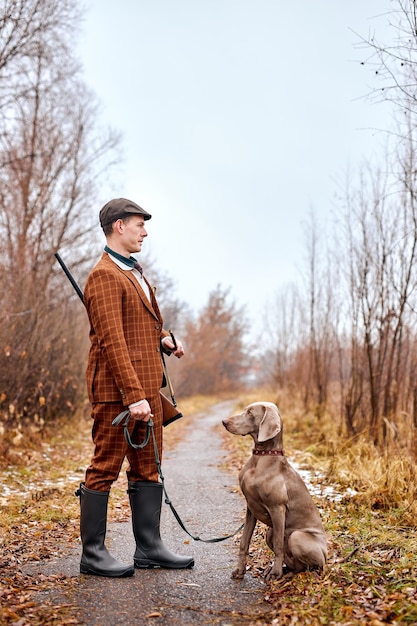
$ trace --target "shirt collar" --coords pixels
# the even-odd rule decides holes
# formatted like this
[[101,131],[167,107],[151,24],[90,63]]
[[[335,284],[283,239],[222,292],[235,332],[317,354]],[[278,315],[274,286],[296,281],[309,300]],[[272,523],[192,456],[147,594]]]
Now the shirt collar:
[[134,269],[134,265],[138,261],[133,257],[126,257],[114,251],[106,245],[104,251],[109,254],[110,258],[121,268],[130,270]]

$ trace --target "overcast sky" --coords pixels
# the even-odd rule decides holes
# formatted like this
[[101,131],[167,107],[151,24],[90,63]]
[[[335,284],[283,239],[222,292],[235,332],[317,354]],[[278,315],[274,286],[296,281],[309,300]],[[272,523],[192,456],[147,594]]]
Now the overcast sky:
[[79,47],[86,80],[103,105],[103,121],[124,133],[122,178],[111,180],[105,197],[97,198],[96,212],[110,196],[130,197],[153,215],[145,247],[157,259],[159,267],[174,277],[178,296],[198,311],[217,284],[228,287],[237,303],[247,305],[249,314],[259,313],[284,284],[297,279],[303,263],[304,227],[312,208],[324,223],[332,218],[335,197],[348,170],[357,171],[365,159],[378,159],[382,142],[380,130],[391,124],[387,105],[371,103],[366,97],[374,85],[370,67],[359,64],[370,52],[360,49],[357,33],[366,37],[375,30],[383,37],[390,2],[377,0],[201,0],[90,0]]

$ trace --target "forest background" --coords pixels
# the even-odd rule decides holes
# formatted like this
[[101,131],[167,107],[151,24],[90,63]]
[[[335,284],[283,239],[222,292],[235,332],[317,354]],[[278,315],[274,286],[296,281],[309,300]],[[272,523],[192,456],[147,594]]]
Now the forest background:
[[[266,308],[261,331],[254,342],[253,322],[233,298],[232,289],[219,284],[208,296],[206,305],[197,313],[175,296],[175,280],[151,258],[144,261],[150,281],[157,287],[166,327],[174,329],[187,348],[187,360],[169,364],[178,397],[236,391],[245,385],[271,384],[275,389],[288,388],[301,399],[306,410],[318,416],[330,411],[335,432],[348,437],[364,436],[382,452],[395,448],[415,459],[417,420],[417,394],[416,305],[417,269],[416,148],[415,139],[417,68],[416,5],[412,0],[392,1],[391,42],[380,42],[376,36],[363,40],[366,62],[379,81],[372,97],[393,102],[393,127],[382,162],[360,164],[358,176],[348,178],[344,195],[334,202],[335,228],[332,233],[322,231],[311,208],[305,234],[305,251],[302,285],[287,285]],[[35,431],[58,416],[73,416],[85,403],[84,371],[88,344],[87,318],[82,306],[55,259],[56,251],[70,261],[70,268],[81,287],[100,250],[96,237],[96,215],[90,210],[91,199],[119,165],[123,141],[117,131],[100,125],[99,104],[85,83],[73,43],[83,15],[82,5],[75,0],[54,3],[48,0],[2,1],[0,18],[0,237],[2,253],[0,257],[0,433],[3,448],[12,440],[18,441],[25,426]]]
[[[321,593],[321,583],[300,578],[290,594],[277,587],[270,593],[274,603],[286,603],[290,624],[295,601],[309,603],[303,584],[315,587],[317,617],[305,623],[322,623],[324,604],[333,615],[340,597],[339,615],[349,620],[355,610],[366,612],[370,623],[416,622],[415,559],[417,396],[417,156],[416,152],[417,76],[417,9],[415,0],[392,0],[391,40],[382,42],[376,35],[362,40],[365,62],[378,83],[372,96],[376,102],[390,100],[394,112],[385,153],[379,162],[360,163],[357,176],[347,176],[345,190],[334,203],[335,228],[323,231],[312,209],[305,231],[305,256],[301,284],[287,285],[265,309],[261,333],[254,339],[253,322],[233,298],[232,289],[219,284],[198,312],[175,296],[175,280],[148,255],[143,261],[152,284],[156,285],[166,327],[174,329],[186,346],[187,359],[168,363],[177,397],[192,413],[193,397],[241,396],[276,400],[285,414],[290,448],[303,449],[303,458],[325,469],[327,480],[356,492],[342,507],[327,504],[326,528],[336,538],[333,547],[334,570],[327,582],[328,597]],[[72,424],[86,432],[87,406],[84,375],[88,346],[88,325],[84,308],[54,257],[59,251],[81,287],[102,246],[97,244],[97,215],[91,211],[91,199],[120,166],[123,141],[118,131],[100,124],[100,104],[85,82],[73,45],[84,10],[78,0],[0,0],[0,453],[4,467],[24,462],[26,449],[49,437],[57,424],[65,437]],[[9,605],[20,601],[18,612],[30,611],[15,590],[26,581],[16,569],[29,508],[34,522],[47,529],[44,517],[48,495],[41,490],[40,502],[18,502],[1,508],[2,524],[10,533],[2,538],[3,572],[13,569],[2,590]],[[358,540],[367,544],[361,560],[348,563],[356,552]],[[70,517],[74,535],[75,503],[60,512]],[[43,475],[51,470],[42,460],[36,470]],[[60,443],[56,447],[55,472],[60,466]],[[64,527],[69,519],[53,519],[55,527]],[[6,619],[16,619],[13,610]]]

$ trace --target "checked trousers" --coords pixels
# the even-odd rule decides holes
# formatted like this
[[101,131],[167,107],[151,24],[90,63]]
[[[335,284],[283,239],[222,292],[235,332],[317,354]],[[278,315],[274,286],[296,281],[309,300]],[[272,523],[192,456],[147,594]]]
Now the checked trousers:
[[[85,486],[89,489],[97,491],[109,491],[113,482],[118,478],[124,459],[128,458],[129,466],[127,473],[128,480],[134,482],[149,481],[158,483],[159,477],[156,462],[152,434],[147,445],[142,449],[134,449],[125,441],[123,423],[116,426],[112,425],[113,418],[126,409],[122,403],[94,403],[92,407],[92,417],[94,421],[92,429],[92,436],[94,447],[94,453],[90,464],[86,471]],[[155,397],[148,399],[153,414],[154,432],[160,460],[162,460],[162,404],[159,394]],[[139,445],[144,441],[146,434],[146,423],[141,421],[129,419],[128,427],[132,442]]]

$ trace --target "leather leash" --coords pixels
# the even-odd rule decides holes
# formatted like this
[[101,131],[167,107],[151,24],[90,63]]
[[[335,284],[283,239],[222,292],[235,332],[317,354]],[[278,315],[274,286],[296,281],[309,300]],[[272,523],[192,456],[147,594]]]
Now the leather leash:
[[125,439],[130,446],[135,449],[142,449],[149,443],[151,428],[153,434],[153,422],[150,418],[146,426],[146,432],[144,440],[141,444],[135,444],[132,442],[128,428],[128,424],[130,419],[130,410],[128,409],[119,414],[112,422],[112,425],[118,426],[123,420],[125,420],[123,425],[124,429],[124,435]]
[[148,444],[151,433],[153,443],[155,459],[159,476],[163,487],[163,491],[165,495],[165,502],[170,508],[175,518],[180,526],[186,534],[196,541],[200,541],[206,543],[213,543],[220,542],[233,537],[244,528],[244,523],[233,533],[225,536],[208,539],[204,539],[199,536],[192,534],[186,527],[171,501],[167,493],[158,450],[154,430],[154,425],[152,419],[147,422],[145,438],[142,444],[134,444],[131,439],[128,429],[128,424],[130,417],[130,411],[127,409],[121,413],[112,421],[112,425],[119,425],[124,419],[124,435],[128,444],[135,449],[142,449]]

